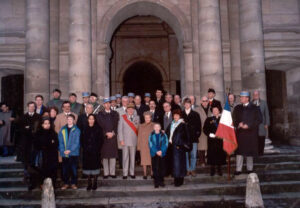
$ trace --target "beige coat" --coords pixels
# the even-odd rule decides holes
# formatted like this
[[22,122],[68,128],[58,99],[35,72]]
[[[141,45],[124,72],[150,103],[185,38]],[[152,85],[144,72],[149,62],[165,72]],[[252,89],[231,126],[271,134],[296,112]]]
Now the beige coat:
[[201,134],[199,138],[198,149],[199,150],[206,151],[207,149],[207,137],[204,133],[203,129],[206,118],[209,117],[211,115],[211,111],[209,109],[208,112],[208,116],[206,114],[203,108],[201,107],[203,106],[199,106],[198,111],[200,116],[201,122]]
[[[54,122],[55,131],[58,133],[59,133],[60,129],[67,124],[67,115],[66,117],[65,113],[61,113],[59,114],[58,114]],[[77,122],[77,118],[78,118],[77,114],[73,113],[70,114],[73,114],[75,117],[75,123]]]
[[138,133],[138,137],[137,150],[141,151],[140,152],[141,158],[141,165],[151,165],[151,158],[149,146],[149,136],[153,130],[154,122],[153,124],[152,122],[148,124],[144,123],[140,125],[139,124]]

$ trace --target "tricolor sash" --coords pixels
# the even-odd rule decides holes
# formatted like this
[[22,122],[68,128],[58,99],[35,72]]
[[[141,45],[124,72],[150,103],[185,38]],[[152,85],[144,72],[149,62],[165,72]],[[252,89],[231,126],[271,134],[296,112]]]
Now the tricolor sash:
[[125,121],[130,127],[134,132],[137,136],[138,135],[138,131],[134,124],[135,123],[133,123],[129,120],[128,119],[126,114],[122,115],[122,117],[123,117]]

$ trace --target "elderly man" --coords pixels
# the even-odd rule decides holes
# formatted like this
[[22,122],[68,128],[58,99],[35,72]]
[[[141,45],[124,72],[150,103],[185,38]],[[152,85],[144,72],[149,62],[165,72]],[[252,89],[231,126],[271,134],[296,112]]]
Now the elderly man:
[[93,113],[93,105],[88,103],[88,104],[85,105],[85,109],[84,111],[85,113],[79,115],[78,117],[77,124],[78,128],[82,131],[87,127],[88,127],[88,116]]
[[163,124],[162,129],[165,131],[172,122],[173,120],[171,109],[171,107],[170,103],[166,102],[163,105],[164,113],[163,120]]
[[137,113],[140,118],[140,123],[144,123],[144,115],[143,117],[144,112],[149,111],[149,106],[146,105],[142,103],[141,97],[140,95],[136,95],[134,99],[135,107]]
[[176,94],[175,96],[174,94],[174,101],[175,105],[179,106],[182,111],[183,108],[181,103],[181,99],[180,95]]
[[67,124],[67,119],[68,115],[73,114],[75,118],[75,123],[77,122],[77,118],[78,118],[77,114],[71,112],[71,105],[69,101],[64,101],[62,105],[62,110],[63,112],[57,115],[57,116],[54,122],[55,128],[55,130],[58,134],[60,130],[60,129]]
[[232,114],[234,109],[234,108],[237,104],[235,100],[235,95],[231,93],[229,93],[228,96],[228,100],[231,112]]
[[69,101],[71,105],[71,112],[72,112],[78,115],[80,114],[81,104],[80,105],[77,101],[77,95],[74,93],[70,93],[69,96]]
[[234,109],[233,114],[233,121],[236,132],[238,147],[236,154],[236,170],[234,174],[238,175],[242,173],[243,162],[243,158],[246,157],[247,161],[247,173],[253,172],[253,157],[258,156],[258,129],[259,125],[262,121],[261,114],[259,110],[255,105],[250,102],[250,92],[244,91],[240,93],[240,100],[241,104],[237,105]]
[[208,101],[208,97],[207,96],[203,96],[201,99],[201,104],[199,108],[199,113],[201,121],[201,134],[199,140],[198,146],[198,150],[199,162],[202,167],[204,167],[206,162],[205,159],[205,154],[207,150],[208,147],[207,140],[208,139],[203,130],[204,124],[206,119],[211,116],[211,112],[209,109]]
[[[135,110],[135,105],[131,103],[127,105],[126,114],[123,114],[120,118],[118,129],[119,139],[120,143],[122,147],[123,169],[123,179],[127,179],[128,173],[128,168],[129,168],[129,172],[130,175],[133,180],[135,177],[135,171],[134,173],[135,165],[135,158],[137,142],[137,128],[140,122],[139,117],[138,115],[134,114]],[[130,169],[129,167],[129,163],[130,165]]]
[[54,89],[52,93],[53,99],[51,99],[47,104],[47,106],[48,108],[52,107],[56,107],[59,111],[60,114],[62,111],[62,106],[63,100],[60,99],[61,95],[61,90],[57,89]]
[[259,134],[258,149],[259,155],[263,155],[264,151],[265,143],[266,134],[267,136],[268,127],[270,124],[270,119],[268,106],[266,101],[261,99],[259,91],[254,91],[253,94],[253,98],[252,103],[258,107],[259,107],[262,117],[262,122],[259,126]]

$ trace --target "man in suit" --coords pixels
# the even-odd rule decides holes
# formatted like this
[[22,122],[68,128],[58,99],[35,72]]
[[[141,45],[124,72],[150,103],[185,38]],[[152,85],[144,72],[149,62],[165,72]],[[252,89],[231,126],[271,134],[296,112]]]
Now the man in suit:
[[43,115],[44,112],[48,110],[47,109],[45,105],[44,107],[44,97],[41,95],[36,95],[35,98],[36,109],[36,113],[40,115]]
[[192,149],[191,151],[186,153],[187,173],[188,171],[187,175],[192,175],[194,178],[196,175],[196,170],[197,154],[197,150],[200,134],[201,136],[201,122],[199,114],[196,111],[192,110],[192,104],[190,99],[189,98],[185,98],[183,103],[185,108],[183,112],[182,117],[187,125],[187,127],[192,144]]
[[47,104],[47,108],[54,107],[56,107],[59,111],[60,114],[62,111],[62,106],[63,100],[60,99],[61,95],[61,90],[57,89],[54,89],[52,93],[53,99],[50,100]]
[[135,165],[135,158],[137,142],[137,129],[140,122],[138,114],[134,114],[135,108],[135,104],[131,103],[127,105],[126,114],[123,114],[120,118],[119,124],[118,127],[118,138],[120,143],[122,147],[123,169],[123,179],[127,179],[128,175],[128,170],[129,168],[129,173],[132,179],[136,178],[135,177],[135,171],[134,173]]
[[162,116],[161,111],[158,110],[156,106],[155,101],[151,100],[149,105],[150,111],[152,114],[152,122],[158,123],[162,125],[163,125],[162,122]]
[[209,106],[212,113],[212,107],[217,107],[222,110],[222,106],[220,101],[215,99],[215,97],[216,93],[214,89],[210,88],[209,87],[208,92]]
[[77,123],[76,123],[79,129],[82,131],[87,127],[88,127],[88,116],[93,113],[93,105],[88,103],[89,104],[86,104],[84,113],[79,115],[78,118]]
[[69,101],[71,105],[71,112],[76,113],[74,114],[78,115],[80,114],[81,106],[82,105],[77,102],[77,95],[74,93],[70,93],[69,96]]
[[58,134],[60,130],[60,129],[67,124],[67,119],[68,115],[73,114],[75,118],[75,123],[77,122],[77,118],[78,118],[77,114],[71,112],[71,105],[69,101],[64,101],[62,105],[62,110],[63,112],[57,115],[57,116],[54,122],[55,128],[55,130]]
[[175,105],[179,106],[181,110],[183,109],[181,101],[181,99],[180,95],[176,94],[175,96],[174,94],[174,101]]
[[115,95],[116,99],[116,104],[117,108],[121,107],[121,101],[122,97],[121,94],[117,94]]
[[259,140],[258,145],[259,151],[259,155],[263,155],[264,151],[265,143],[265,139],[267,134],[268,128],[270,124],[270,119],[268,106],[266,101],[261,99],[259,91],[254,91],[253,94],[253,99],[252,103],[257,106],[260,110],[262,117],[262,122],[259,126]]
[[109,98],[110,102],[110,106],[111,110],[117,111],[115,110],[118,108],[117,105],[117,101],[116,103],[117,98],[114,96],[112,96]]
[[143,117],[144,112],[149,111],[149,106],[146,105],[142,103],[141,97],[140,95],[136,95],[134,99],[135,107],[135,109],[137,113],[140,118],[140,123],[144,123],[144,115]]
[[161,128],[165,131],[172,122],[173,118],[172,117],[171,107],[170,103],[166,102],[163,105],[164,110],[163,123],[163,128]]
[[148,106],[149,106],[149,105],[151,98],[151,94],[149,93],[145,93],[144,96],[144,104]]
[[157,89],[156,92],[156,97],[155,101],[156,107],[159,112],[163,113],[163,104],[165,101],[163,98],[163,91],[161,89]]

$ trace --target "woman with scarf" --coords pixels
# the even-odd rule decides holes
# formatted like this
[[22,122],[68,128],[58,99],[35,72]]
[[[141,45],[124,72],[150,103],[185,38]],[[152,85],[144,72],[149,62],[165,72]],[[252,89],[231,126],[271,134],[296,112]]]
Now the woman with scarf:
[[[102,128],[97,124],[95,115],[91,114],[88,117],[88,125],[87,127],[83,129],[81,136],[81,140],[83,152],[83,174],[87,175],[88,179],[88,184],[87,189],[88,191],[92,189],[95,190],[97,189],[97,178],[100,173],[100,152],[101,148],[104,138],[104,134]],[[93,177],[93,181],[92,183],[92,179]]]
[[210,175],[213,176],[215,175],[215,166],[217,166],[218,175],[222,177],[222,173],[221,166],[222,165],[226,164],[226,154],[223,149],[223,143],[222,139],[216,138],[215,134],[217,130],[220,120],[221,114],[221,110],[219,106],[213,106],[212,109],[213,116],[207,118],[205,121],[203,129],[204,133],[208,136],[208,141],[207,160],[207,164],[211,166]]
[[169,139],[169,144],[167,152],[167,163],[172,165],[172,167],[168,166],[169,172],[171,171],[172,174],[174,178],[174,183],[175,187],[178,187],[182,185],[187,172],[186,167],[186,152],[190,151],[191,149],[191,143],[190,138],[187,127],[182,118],[182,113],[180,109],[177,109],[172,112],[173,118],[171,125],[167,128],[166,133]]

